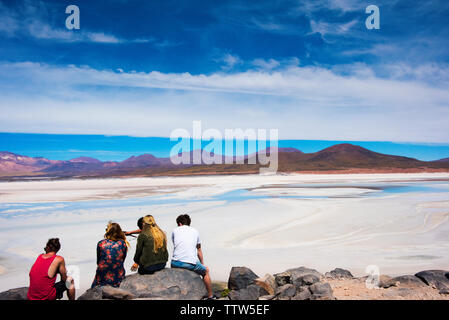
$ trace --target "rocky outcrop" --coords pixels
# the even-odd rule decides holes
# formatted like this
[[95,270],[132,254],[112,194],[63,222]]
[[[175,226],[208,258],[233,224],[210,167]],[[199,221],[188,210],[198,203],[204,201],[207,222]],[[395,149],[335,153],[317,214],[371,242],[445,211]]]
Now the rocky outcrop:
[[207,293],[204,283],[201,277],[195,273],[186,269],[174,268],[172,269],[164,269],[151,275],[143,275],[135,274],[125,277],[120,286],[120,288],[129,292],[137,298],[143,298],[156,299],[161,298],[165,300],[198,300],[203,298]]
[[232,269],[229,283],[233,284],[233,288],[228,295],[229,299],[234,300],[251,300],[255,299],[266,300],[303,300],[334,299],[330,285],[322,281],[324,278],[322,274],[315,270],[304,267],[295,268],[273,275],[268,274],[261,278],[254,278],[255,273],[247,268],[238,267]]
[[433,286],[439,290],[440,290],[440,293],[444,294],[448,294],[449,292],[449,275],[448,277],[449,272],[444,270],[426,270],[415,274],[415,276],[419,278],[425,283],[428,285]]
[[388,279],[386,279],[380,282],[379,287],[383,288],[396,287],[414,288],[419,287],[425,287],[426,285],[421,279],[413,275],[403,275],[405,276],[400,276]]
[[0,300],[27,300],[27,297],[28,287],[19,287],[21,288],[16,288],[3,292],[0,293]]
[[[237,300],[334,300],[336,295],[340,300],[349,297],[360,299],[449,299],[449,272],[442,270],[426,270],[413,275],[405,275],[396,277],[380,276],[379,289],[375,290],[366,288],[366,277],[355,278],[348,270],[337,268],[323,275],[316,270],[302,267],[287,270],[273,275],[269,274],[259,278],[251,269],[244,267],[233,267],[229,275],[228,286],[223,282],[216,294],[224,299]],[[207,294],[202,278],[193,272],[185,269],[165,269],[150,275],[143,275],[135,274],[125,277],[119,288],[107,286],[90,288],[80,296],[78,300],[127,300],[131,299],[148,300],[200,300]],[[0,293],[0,300],[26,300],[28,288],[22,287],[13,289]]]
[[263,289],[269,294],[267,295],[274,295],[278,287],[278,286],[275,279],[273,275],[267,274],[264,277],[255,279],[254,282],[257,285]]
[[109,286],[104,286],[100,287],[98,286],[88,290],[82,295],[77,300],[128,300],[136,298],[133,294],[125,290]]
[[326,272],[325,275],[326,278],[335,279],[352,279],[354,278],[350,271],[340,268],[335,268],[335,269],[329,272]]
[[232,267],[229,277],[228,282],[228,288],[231,290],[238,290],[243,289],[255,283],[255,280],[259,278],[253,271],[246,267]]
[[149,300],[201,300],[207,293],[204,283],[201,277],[195,273],[186,269],[170,268],[156,272],[151,275],[144,275],[134,274],[126,276],[118,288],[108,286],[91,288],[78,298],[80,300],[108,300],[112,299],[117,300],[142,299]]

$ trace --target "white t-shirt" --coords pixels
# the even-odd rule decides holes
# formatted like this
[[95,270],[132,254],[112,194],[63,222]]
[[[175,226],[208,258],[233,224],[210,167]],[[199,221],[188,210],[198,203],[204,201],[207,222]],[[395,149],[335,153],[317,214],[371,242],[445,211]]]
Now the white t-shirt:
[[178,227],[173,230],[172,235],[172,239],[174,247],[174,250],[172,259],[175,260],[193,264],[196,264],[198,260],[197,250],[197,246],[200,242],[199,234],[197,230],[189,226],[184,225]]

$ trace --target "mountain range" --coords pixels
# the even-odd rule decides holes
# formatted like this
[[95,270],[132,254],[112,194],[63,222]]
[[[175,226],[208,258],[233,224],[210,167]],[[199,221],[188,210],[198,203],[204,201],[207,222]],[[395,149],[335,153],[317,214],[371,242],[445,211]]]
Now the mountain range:
[[[51,160],[40,157],[30,157],[7,152],[0,152],[0,177],[6,178],[17,177],[89,177],[132,176],[175,175],[257,173],[261,166],[258,162],[258,154],[252,154],[241,157],[227,157],[219,155],[214,156],[222,159],[222,163],[226,160],[232,160],[232,164],[205,164],[202,160],[200,164],[185,164],[177,165],[173,164],[170,158],[159,158],[149,154],[133,156],[121,162],[109,161],[104,162],[90,157],[81,157],[65,161],[59,160]],[[293,148],[278,148],[278,155],[279,163],[278,172],[329,172],[345,170],[403,172],[408,170],[417,171],[449,171],[449,158],[433,161],[422,161],[411,158],[378,153],[356,145],[348,144],[338,144],[317,152],[311,153],[305,153]],[[196,150],[183,155],[190,159],[192,163],[194,158],[200,158],[201,150]],[[246,164],[236,164],[237,160],[242,161]],[[272,150],[268,149],[264,151],[269,155]],[[256,162],[258,164],[247,164]]]

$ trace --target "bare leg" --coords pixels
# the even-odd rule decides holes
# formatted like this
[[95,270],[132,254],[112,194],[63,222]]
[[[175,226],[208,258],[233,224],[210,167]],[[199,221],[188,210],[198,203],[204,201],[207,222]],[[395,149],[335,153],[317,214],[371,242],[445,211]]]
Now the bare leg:
[[73,278],[69,277],[66,279],[71,282],[71,284],[67,291],[67,296],[69,300],[75,300],[75,289],[74,282]]
[[209,268],[206,268],[206,273],[203,278],[204,284],[205,282],[206,289],[208,293],[208,297],[211,298],[213,296],[211,280],[209,273]]
[[75,300],[75,288],[73,287],[67,290],[67,295],[69,300]]

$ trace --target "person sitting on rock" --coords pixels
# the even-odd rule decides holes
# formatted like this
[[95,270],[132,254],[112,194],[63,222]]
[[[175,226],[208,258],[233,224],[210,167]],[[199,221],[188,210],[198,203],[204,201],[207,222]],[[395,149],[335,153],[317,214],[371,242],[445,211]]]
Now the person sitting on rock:
[[168,260],[168,256],[166,234],[157,225],[153,216],[148,215],[143,218],[143,228],[137,239],[137,245],[134,259],[134,263],[131,269],[133,271],[138,270],[138,274],[152,274],[157,271],[164,269]]
[[191,220],[188,214],[184,214],[179,216],[178,216],[176,220],[178,227],[173,230],[172,234],[172,238],[174,249],[171,265],[172,268],[184,268],[193,271],[202,276],[207,290],[208,295],[207,299],[213,299],[212,286],[208,268],[204,266],[202,250],[201,249],[201,244],[198,231],[190,226]]
[[108,286],[118,287],[125,276],[124,262],[126,257],[129,244],[119,224],[110,221],[107,226],[105,235],[103,240],[99,241],[97,245],[97,267],[96,274],[91,287],[102,286],[110,285]]
[[[57,255],[57,253],[61,246],[58,238],[51,238],[48,241],[44,249],[45,253],[38,256],[29,273],[30,281],[30,285],[27,294],[27,300],[51,300],[62,299],[64,291],[67,291],[67,296],[69,300],[75,300],[75,290],[73,278],[67,276],[64,258]],[[56,278],[59,273],[61,280],[56,283]]]
[[138,219],[137,223],[138,229],[131,231],[124,231],[124,232],[126,236],[130,236],[136,234],[140,234],[143,228],[143,217],[142,217]]

